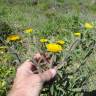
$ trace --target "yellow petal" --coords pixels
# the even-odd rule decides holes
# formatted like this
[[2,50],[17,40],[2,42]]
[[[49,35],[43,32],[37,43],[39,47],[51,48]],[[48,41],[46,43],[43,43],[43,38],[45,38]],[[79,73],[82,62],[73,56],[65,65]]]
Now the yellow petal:
[[23,32],[28,33],[32,33],[33,31],[33,29],[31,28],[27,29]]
[[90,23],[85,23],[84,27],[88,29],[92,29],[94,26]]
[[74,35],[78,37],[82,36],[81,35],[81,33],[79,32],[75,32]]
[[49,41],[46,39],[40,39],[41,44],[42,43],[45,43]]
[[51,43],[46,45],[47,51],[54,52],[58,52],[62,51],[62,47],[58,44],[54,43]]
[[11,35],[7,37],[7,40],[10,41],[16,41],[21,39],[19,35]]

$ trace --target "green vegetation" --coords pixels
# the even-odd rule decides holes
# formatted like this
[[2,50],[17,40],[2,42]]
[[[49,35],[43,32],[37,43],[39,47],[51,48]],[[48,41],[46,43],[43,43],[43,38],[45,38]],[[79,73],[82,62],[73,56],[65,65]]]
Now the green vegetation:
[[[58,67],[58,73],[54,81],[50,82],[44,86],[44,88],[42,91],[40,96],[92,96],[96,96],[91,93],[96,90],[96,31],[96,2],[93,0],[0,0],[0,96],[6,96],[12,84],[16,71],[17,67],[27,59],[32,59],[34,53],[38,51],[43,52],[47,52],[44,43],[43,45],[40,41],[41,38],[47,38],[49,43],[53,43],[57,41],[58,40],[62,40],[65,42],[64,45],[61,45],[63,50],[59,53],[52,53],[48,52],[49,55],[51,59],[52,58],[51,66],[45,65],[47,66],[40,66],[45,70],[55,65],[56,66]],[[19,36],[17,41],[8,41],[8,37],[13,34],[17,34],[15,35]],[[30,28],[32,28],[32,33],[27,34],[23,31]],[[93,28],[85,28],[85,23],[88,23]]]

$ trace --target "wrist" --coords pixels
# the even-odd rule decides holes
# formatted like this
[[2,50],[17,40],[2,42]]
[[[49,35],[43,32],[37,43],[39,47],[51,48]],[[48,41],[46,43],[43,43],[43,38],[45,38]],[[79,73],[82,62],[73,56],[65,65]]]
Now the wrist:
[[9,93],[8,96],[39,96],[40,91],[39,93],[37,90],[39,89],[34,87],[32,88],[28,88],[25,86],[26,87],[21,88],[23,87],[19,88],[21,87],[17,88],[13,87]]
[[28,96],[24,93],[26,93],[25,90],[21,89],[12,88],[8,95],[9,96]]

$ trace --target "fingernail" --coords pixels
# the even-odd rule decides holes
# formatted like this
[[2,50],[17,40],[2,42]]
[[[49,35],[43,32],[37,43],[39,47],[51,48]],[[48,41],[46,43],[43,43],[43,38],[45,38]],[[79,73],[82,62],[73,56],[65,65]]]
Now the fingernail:
[[53,78],[56,74],[56,70],[55,69],[51,69],[52,77]]

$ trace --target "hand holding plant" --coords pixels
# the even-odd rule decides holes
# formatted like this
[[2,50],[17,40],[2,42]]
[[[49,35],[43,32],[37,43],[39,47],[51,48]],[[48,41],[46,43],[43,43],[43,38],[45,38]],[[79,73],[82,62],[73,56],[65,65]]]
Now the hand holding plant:
[[[29,60],[28,60],[22,64],[17,70],[16,76],[12,89],[9,94],[8,96],[39,96],[40,92],[40,90],[41,90],[44,83],[44,82],[48,81],[53,78],[56,74],[56,70],[54,69],[50,69],[42,73],[35,74],[34,71],[35,69],[36,71],[36,66],[34,66],[34,64]],[[38,61],[41,57],[41,56],[39,53],[35,55],[34,59],[38,59]]]

